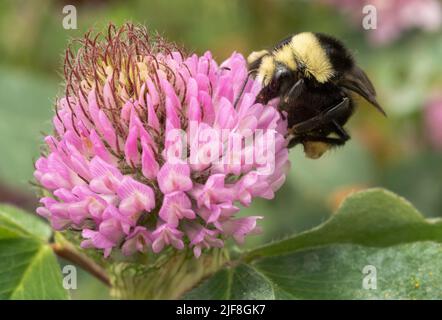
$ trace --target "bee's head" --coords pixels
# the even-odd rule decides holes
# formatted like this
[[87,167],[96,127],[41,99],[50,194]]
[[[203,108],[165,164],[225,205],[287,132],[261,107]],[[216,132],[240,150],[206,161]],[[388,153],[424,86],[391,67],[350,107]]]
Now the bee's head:
[[285,63],[280,61],[277,56],[267,50],[261,50],[263,51],[252,52],[247,59],[249,70],[255,72],[259,81],[260,81],[263,87],[257,97],[257,102],[266,103],[270,100],[284,94],[289,90],[296,79],[296,73],[294,69],[295,65]]
[[265,74],[264,86],[260,92],[257,97],[257,102],[267,103],[270,100],[274,98],[284,96],[290,89],[297,80],[297,73],[285,65],[277,62],[275,67],[272,71],[272,73]]

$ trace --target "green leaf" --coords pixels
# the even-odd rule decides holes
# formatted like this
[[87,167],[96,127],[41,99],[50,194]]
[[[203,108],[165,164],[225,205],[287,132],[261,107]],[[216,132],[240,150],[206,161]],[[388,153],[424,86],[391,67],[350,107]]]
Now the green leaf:
[[19,239],[0,240],[0,299],[64,299],[68,298],[67,292],[62,286],[62,278],[58,263],[49,245],[43,244],[37,241],[19,238]]
[[0,207],[0,299],[68,299],[68,294],[62,285],[62,277],[57,260],[50,246],[47,242],[51,234],[50,227],[37,217],[13,207],[2,205]]
[[[51,235],[52,231],[48,224],[41,219],[34,215],[12,206],[0,204],[0,229],[7,229],[14,233],[23,237],[31,237],[39,239],[45,241],[47,241]],[[1,238],[2,233],[0,233]]]
[[[285,240],[270,244],[245,253],[239,260],[231,261],[228,267],[222,270],[190,292],[184,297],[191,299],[212,297],[228,299],[254,298],[259,299],[385,299],[442,298],[442,269],[439,261],[442,261],[442,222],[438,220],[430,221],[426,220],[406,200],[382,189],[373,189],[357,193],[348,198],[330,220],[318,227]],[[376,289],[362,285],[373,277],[376,272]]]
[[285,240],[253,250],[246,255],[248,259],[262,255],[267,256],[288,253],[296,250],[335,243],[350,243],[371,246],[385,246],[408,242],[429,240],[442,241],[442,220],[427,220],[406,200],[388,191],[380,189],[372,189],[368,191],[356,193],[348,198],[330,220],[316,228]]
[[274,290],[272,284],[268,282],[266,278],[254,270],[251,266],[244,264],[239,264],[237,267],[224,269],[218,272],[208,281],[203,282],[199,287],[186,294],[185,299],[238,299],[249,300],[258,299],[262,300],[267,299],[275,299]]

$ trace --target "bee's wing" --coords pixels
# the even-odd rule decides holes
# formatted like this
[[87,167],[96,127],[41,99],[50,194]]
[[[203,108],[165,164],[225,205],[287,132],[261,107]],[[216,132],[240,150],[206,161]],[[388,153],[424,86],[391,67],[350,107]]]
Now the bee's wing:
[[385,111],[382,108],[379,104],[376,99],[376,92],[374,87],[369,79],[363,70],[357,66],[354,66],[351,72],[346,73],[342,79],[339,84],[345,88],[355,92],[364,98],[379,110],[382,114],[386,115]]

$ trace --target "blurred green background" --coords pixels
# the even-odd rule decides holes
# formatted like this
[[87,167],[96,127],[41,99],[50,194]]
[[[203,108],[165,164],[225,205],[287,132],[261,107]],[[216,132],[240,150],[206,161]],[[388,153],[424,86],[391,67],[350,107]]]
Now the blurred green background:
[[[406,30],[396,30],[401,34],[394,39],[380,43],[373,40],[373,31],[382,34],[383,30],[363,30],[359,18],[361,7],[349,6],[347,1],[243,0],[217,1],[203,0],[105,1],[17,1],[1,0],[0,8],[0,201],[13,203],[29,210],[35,210],[36,200],[31,184],[34,159],[38,156],[42,141],[42,132],[49,132],[55,97],[62,92],[62,57],[68,40],[80,36],[90,28],[101,29],[110,21],[118,25],[128,20],[145,24],[152,30],[157,30],[168,39],[182,44],[190,51],[201,53],[210,49],[219,63],[236,51],[246,55],[254,50],[270,46],[291,33],[303,31],[317,31],[331,34],[343,40],[353,52],[360,65],[366,70],[378,90],[379,100],[389,115],[386,119],[363,103],[348,125],[353,138],[344,148],[333,151],[317,161],[305,159],[300,147],[291,151],[292,168],[286,183],[273,201],[256,200],[245,212],[264,215],[262,235],[249,238],[245,246],[252,246],[308,229],[326,220],[349,192],[373,186],[385,187],[407,198],[428,217],[442,216],[442,149],[435,139],[442,136],[433,130],[442,130],[442,123],[430,126],[425,119],[428,102],[442,91],[442,31],[438,25],[429,32],[413,26]],[[74,299],[107,298],[106,290],[98,281],[80,272],[78,289],[71,292]],[[63,7],[71,3],[77,8],[78,30],[65,30],[62,25]],[[379,19],[395,19],[379,12]],[[400,29],[406,22],[400,21],[396,27]],[[442,98],[437,103],[442,111]]]

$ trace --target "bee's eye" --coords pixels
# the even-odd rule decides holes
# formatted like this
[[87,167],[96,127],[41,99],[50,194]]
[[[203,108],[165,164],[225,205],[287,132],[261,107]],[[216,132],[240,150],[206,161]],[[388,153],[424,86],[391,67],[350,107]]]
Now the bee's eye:
[[276,71],[270,84],[272,91],[273,91],[277,92],[291,76],[291,74],[289,70],[285,69],[280,69]]
[[275,78],[274,76],[276,82],[280,82],[279,83],[285,79],[287,79],[290,75],[290,73],[285,71],[279,71],[275,74]]

